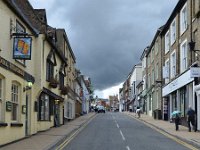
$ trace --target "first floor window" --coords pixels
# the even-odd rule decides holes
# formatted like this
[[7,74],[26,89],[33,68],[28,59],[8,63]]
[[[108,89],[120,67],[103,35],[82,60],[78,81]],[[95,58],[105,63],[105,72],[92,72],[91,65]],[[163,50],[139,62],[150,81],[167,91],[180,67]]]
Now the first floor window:
[[11,115],[11,119],[17,121],[18,117],[18,115],[19,109],[18,111],[19,107],[19,85],[16,83],[12,83],[11,92],[11,102],[12,108]]
[[176,73],[176,56],[175,52],[171,54],[171,76],[172,78],[175,77]]
[[43,93],[44,94],[41,94],[39,102],[39,110],[40,108],[39,115],[39,119],[42,120],[46,120],[46,121],[50,120],[50,115],[49,111],[50,113],[49,106],[49,96],[48,95]]

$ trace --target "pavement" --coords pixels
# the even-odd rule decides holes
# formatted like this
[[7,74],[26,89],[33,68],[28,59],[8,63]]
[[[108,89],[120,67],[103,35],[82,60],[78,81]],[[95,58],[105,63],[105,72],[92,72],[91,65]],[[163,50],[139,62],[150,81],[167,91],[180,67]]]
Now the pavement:
[[[11,149],[20,150],[51,150],[56,148],[54,147],[60,144],[74,133],[95,116],[94,112],[84,115],[79,117],[67,123],[66,124],[56,128],[51,128],[48,130],[42,132],[38,132],[38,133],[29,137],[6,145],[2,147],[0,147],[0,150],[13,150]],[[184,126],[179,125],[179,131],[177,131],[176,132],[174,123],[170,123],[169,121],[158,120],[152,119],[154,118],[144,114],[143,113],[139,119],[136,114],[132,112],[123,112],[123,113],[132,117],[150,126],[154,127],[154,129],[158,129],[170,135],[188,143],[194,145],[200,149],[200,133],[199,131],[195,132],[188,132],[188,128]]]
[[85,124],[91,119],[94,117],[95,117],[95,113],[93,112],[86,114],[75,119],[59,127],[53,128],[51,128],[45,131],[39,132],[36,134],[13,143],[0,147],[0,150],[42,150],[48,150],[55,149],[55,146],[60,144],[71,135]]
[[195,132],[194,131],[190,132],[188,131],[188,127],[183,126],[179,125],[179,129],[177,132],[175,129],[175,124],[168,121],[160,120],[155,120],[154,118],[144,114],[141,114],[141,116],[139,119],[136,114],[132,112],[123,112],[126,114],[139,120],[156,128],[162,131],[183,141],[193,145],[199,148],[200,150],[200,133],[199,131]]

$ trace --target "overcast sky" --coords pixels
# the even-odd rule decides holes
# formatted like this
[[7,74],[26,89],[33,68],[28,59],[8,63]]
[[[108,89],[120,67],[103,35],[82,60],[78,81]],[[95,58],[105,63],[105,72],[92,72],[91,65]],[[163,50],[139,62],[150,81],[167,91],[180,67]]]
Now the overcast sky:
[[76,57],[77,65],[78,69],[80,69],[82,73],[90,77],[95,89],[99,91],[115,86],[125,81],[127,76],[134,65],[140,62],[140,57],[145,47],[149,45],[159,27],[165,24],[176,4],[178,0],[29,0],[34,8],[45,8],[47,12],[47,16],[48,24],[57,28],[63,28],[66,30],[71,46]]

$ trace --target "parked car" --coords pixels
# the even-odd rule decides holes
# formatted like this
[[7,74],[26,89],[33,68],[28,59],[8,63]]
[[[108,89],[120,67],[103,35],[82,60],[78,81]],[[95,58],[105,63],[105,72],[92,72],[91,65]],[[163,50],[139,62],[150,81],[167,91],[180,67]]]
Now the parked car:
[[105,107],[103,106],[97,106],[97,110],[99,110],[96,112],[101,113],[105,113]]

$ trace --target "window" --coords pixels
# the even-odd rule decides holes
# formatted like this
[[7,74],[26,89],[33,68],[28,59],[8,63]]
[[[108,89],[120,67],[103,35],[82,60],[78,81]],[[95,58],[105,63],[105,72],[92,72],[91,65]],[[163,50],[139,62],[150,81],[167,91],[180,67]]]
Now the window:
[[64,87],[64,74],[60,72],[59,75],[60,88]]
[[148,77],[148,88],[150,88],[151,84],[151,76],[149,72]]
[[154,47],[152,47],[151,52],[151,62],[155,61],[154,60]]
[[39,104],[39,120],[45,121],[49,121],[50,119],[50,112],[49,114],[50,110],[49,97],[47,94],[42,93],[40,97]]
[[181,68],[181,72],[185,71],[187,68],[187,40],[185,40],[181,45],[181,49],[180,47],[181,53],[180,55],[181,59],[180,57],[181,62],[180,63],[181,67],[179,68]]
[[144,75],[143,80],[143,90],[147,89],[146,88],[146,75]]
[[165,83],[168,83],[169,81],[169,71],[170,69],[169,60],[168,58],[165,62],[165,64],[163,72],[163,78],[165,78]]
[[72,116],[72,104],[70,102],[66,102],[65,105],[66,106],[65,109],[66,107],[65,112],[65,116],[66,118],[70,118],[71,120]]
[[180,15],[180,26],[181,32],[179,33],[183,34],[187,28],[187,2],[182,9]]
[[155,75],[156,81],[158,79],[158,75],[159,65],[158,62],[155,67]]
[[171,73],[171,78],[175,77],[176,73],[176,57],[175,50],[171,55],[171,71],[170,69]]
[[[25,27],[18,21],[16,21],[16,33],[25,33],[26,31]],[[22,59],[23,60],[17,59],[15,60],[21,64],[25,65],[26,63],[26,61]]]
[[151,64],[151,58],[149,54],[148,57],[148,68]]
[[165,55],[169,50],[170,43],[169,45],[170,42],[168,41],[170,41],[169,36],[169,30],[165,35]]
[[176,110],[177,110],[177,101],[176,92],[173,92],[172,95],[172,112]]
[[186,94],[186,88],[184,87],[180,89],[180,106],[181,116],[184,117],[185,117],[185,108]]
[[16,83],[12,83],[11,92],[11,103],[12,107],[11,114],[11,119],[15,121],[16,121],[20,118],[18,118],[19,108],[19,85]]
[[46,73],[46,77],[47,81],[51,81],[49,80],[52,79],[54,76],[54,66],[52,62],[48,60],[47,62]]
[[154,84],[155,78],[154,73],[154,69],[152,69],[152,84]]
[[159,45],[158,40],[156,40],[155,45],[155,52],[156,56],[158,53],[158,43]]
[[175,18],[171,25],[170,32],[171,30],[171,45],[173,45],[174,41],[175,43],[176,37],[176,23]]
[[149,111],[153,110],[152,109],[152,95],[149,95]]

